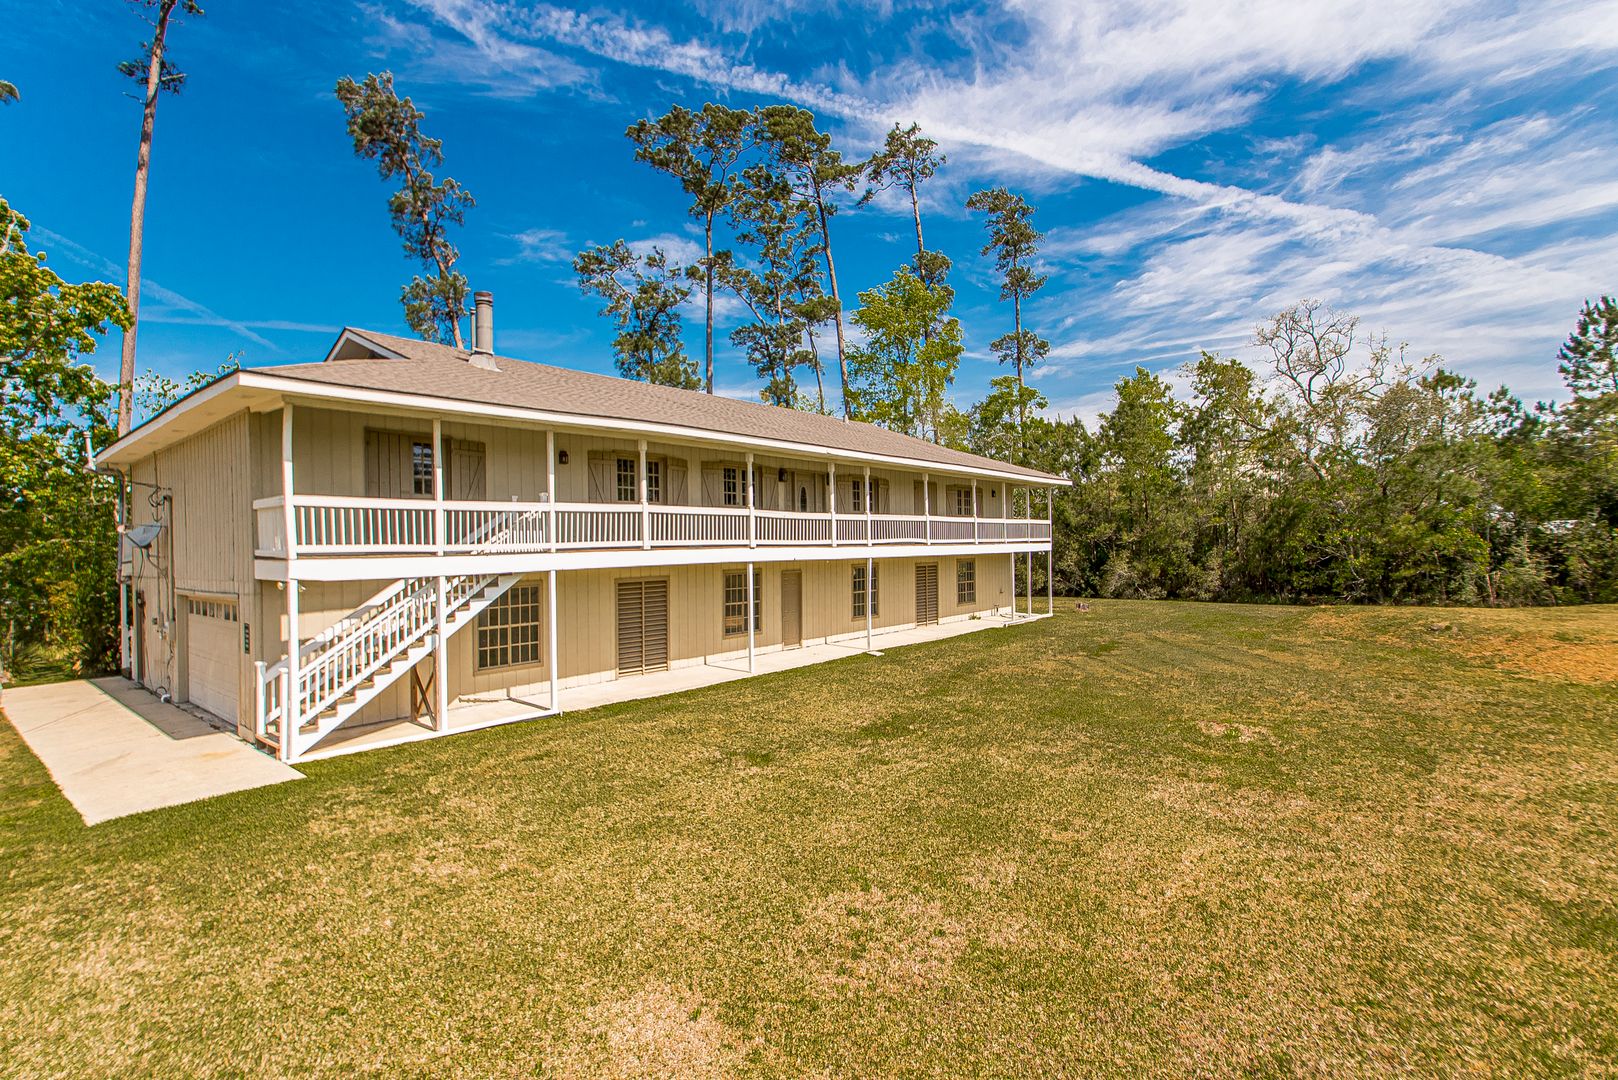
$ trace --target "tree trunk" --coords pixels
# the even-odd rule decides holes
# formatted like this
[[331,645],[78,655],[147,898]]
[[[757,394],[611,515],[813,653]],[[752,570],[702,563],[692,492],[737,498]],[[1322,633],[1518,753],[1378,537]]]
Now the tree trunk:
[[714,352],[713,348],[714,304],[713,229],[713,212],[706,215],[705,232],[706,256],[705,269],[706,273],[705,348],[705,362],[706,392],[710,395],[714,394]]
[[1014,295],[1015,364],[1018,390],[1018,445],[1019,453],[1023,451],[1025,416],[1025,407],[1023,398],[1024,384],[1023,369],[1024,365],[1020,310],[1020,292]]
[[842,410],[845,420],[850,417],[848,397],[848,374],[846,360],[843,315],[829,233],[828,217],[817,184],[814,190],[815,204],[821,228],[823,243],[823,252],[827,268],[831,294],[835,307],[835,328],[841,384]]
[[919,201],[916,187],[913,183],[910,187],[918,253],[918,276],[921,272],[921,258],[925,253],[921,221],[919,214]]
[[826,414],[825,405],[822,366],[818,351],[818,346],[811,326],[806,323],[805,330],[813,359],[813,364],[817,386],[817,405],[819,413]]
[[145,210],[152,139],[155,125],[155,112],[160,91],[162,63],[167,28],[172,11],[178,0],[161,0],[150,52],[132,205],[126,295],[131,323],[123,335],[120,370],[117,432],[121,437],[130,430],[132,418],[132,387],[136,369],[136,350]]

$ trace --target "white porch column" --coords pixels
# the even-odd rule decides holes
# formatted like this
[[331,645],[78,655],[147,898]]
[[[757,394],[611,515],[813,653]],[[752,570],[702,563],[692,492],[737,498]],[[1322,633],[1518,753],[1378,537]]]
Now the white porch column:
[[973,544],[979,543],[979,527],[978,520],[979,516],[978,503],[978,486],[975,476],[972,481],[972,490],[971,494],[973,522]]
[[1054,614],[1054,488],[1048,488],[1047,493],[1047,524],[1048,528],[1047,567],[1047,590],[1048,612]]
[[1009,553],[1008,557],[1010,574],[1008,587],[1010,596],[1010,618],[1016,618],[1016,594],[1015,583],[1016,561],[1015,553]]
[[447,681],[448,675],[446,613],[446,578],[441,574],[436,577],[435,615],[434,678],[434,726],[439,733],[447,732],[449,727],[447,711],[449,698]]
[[547,660],[549,675],[550,707],[551,711],[559,711],[559,686],[557,625],[557,585],[558,575],[555,569],[548,570],[547,584],[548,623],[547,628]]
[[546,499],[548,506],[546,514],[546,535],[550,551],[555,552],[557,548],[556,515],[556,454],[554,429],[547,429],[546,434],[547,473],[546,490]]
[[290,402],[283,402],[282,433],[282,487],[285,537],[286,577],[287,658],[285,689],[283,693],[279,757],[288,764],[296,760],[296,744],[302,719],[299,708],[300,658],[298,582],[296,574],[296,514],[294,504],[293,429],[293,407]]
[[651,545],[649,504],[647,478],[647,441],[642,439],[638,441],[639,463],[639,476],[638,489],[641,512],[642,549],[650,549]]
[[446,544],[444,498],[444,475],[442,425],[441,418],[433,417],[432,428],[433,495],[434,502],[433,527],[437,553],[441,556],[445,553]]
[[[750,450],[746,455],[746,468],[745,487],[747,498],[746,503],[748,518],[748,543],[750,548],[756,547],[756,537],[754,456]],[[751,611],[749,611],[749,620],[751,620]],[[751,584],[751,575],[748,580]]]
[[867,652],[873,651],[873,626],[875,591],[874,586],[874,559],[868,556],[865,581],[865,609],[867,648]]
[[867,546],[874,543],[872,528],[872,495],[869,465],[863,467],[863,502],[866,522],[865,541]]
[[926,521],[926,544],[932,544],[930,501],[930,474],[924,471],[923,476],[923,508]]
[[831,535],[831,547],[838,547],[838,532],[836,511],[837,499],[835,461],[828,461],[828,511],[830,515]]
[[756,643],[755,608],[756,601],[754,575],[754,562],[747,562],[746,567],[747,608],[746,615],[747,625],[748,673],[754,673],[756,666]]

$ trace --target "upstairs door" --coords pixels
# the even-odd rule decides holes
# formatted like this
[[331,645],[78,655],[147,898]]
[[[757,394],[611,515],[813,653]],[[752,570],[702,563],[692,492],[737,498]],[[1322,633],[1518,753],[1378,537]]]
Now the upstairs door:
[[447,460],[449,467],[446,483],[447,498],[453,501],[482,501],[487,499],[486,486],[485,448],[483,443],[452,440]]
[[782,599],[781,606],[782,640],[783,648],[796,647],[802,645],[802,572],[797,570],[787,570],[782,573]]
[[916,625],[925,625],[936,624],[938,620],[938,565],[934,563],[916,565]]
[[638,580],[621,580],[617,584],[617,674],[621,676],[668,670],[668,579]]

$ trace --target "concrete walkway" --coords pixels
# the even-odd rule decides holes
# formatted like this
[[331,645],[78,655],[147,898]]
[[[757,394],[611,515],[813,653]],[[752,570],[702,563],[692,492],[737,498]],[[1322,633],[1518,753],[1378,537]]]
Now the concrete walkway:
[[301,778],[300,773],[180,709],[157,701],[149,692],[120,677],[6,689],[0,707],[88,825],[131,814]]

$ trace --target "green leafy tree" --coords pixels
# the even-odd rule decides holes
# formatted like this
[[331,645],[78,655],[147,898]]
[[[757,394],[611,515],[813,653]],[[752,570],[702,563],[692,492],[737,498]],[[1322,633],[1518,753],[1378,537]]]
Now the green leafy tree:
[[718,261],[716,276],[746,307],[749,319],[732,331],[731,338],[766,384],[760,395],[768,403],[797,409],[810,405],[799,389],[795,371],[815,364],[814,352],[807,346],[807,327],[798,305],[804,276],[812,274],[819,254],[818,231],[810,218],[810,206],[794,196],[790,181],[764,163],[746,168],[729,212],[739,243],[753,256],[748,264],[727,256]]
[[[86,449],[103,446],[115,436],[115,389],[101,380],[84,360],[112,327],[128,327],[130,320],[124,296],[116,285],[103,283],[69,284],[47,267],[44,254],[28,250],[28,221],[0,198],[0,488],[0,616],[8,645],[82,672],[109,670],[115,646],[116,565],[115,482],[87,470]],[[16,653],[7,653],[5,667],[22,667]]]
[[939,442],[948,404],[947,391],[953,382],[963,348],[960,322],[945,315],[952,299],[948,286],[929,286],[907,267],[901,267],[887,284],[859,294],[860,305],[851,319],[865,334],[866,342],[850,353],[852,417]]
[[919,206],[921,184],[932,178],[947,161],[946,156],[937,152],[937,142],[921,133],[919,125],[912,123],[907,129],[896,124],[887,134],[883,147],[865,165],[867,188],[859,201],[861,205],[869,203],[883,190],[897,188],[905,192],[911,204],[917,249],[914,264],[916,275],[929,286],[941,285],[951,267],[951,260],[944,253],[926,250]]
[[452,341],[456,349],[465,347],[460,324],[465,314],[469,287],[465,276],[455,268],[460,254],[448,238],[448,228],[464,224],[466,210],[475,205],[475,199],[451,177],[438,181],[431,170],[443,164],[442,142],[423,134],[419,124],[425,118],[408,97],[398,98],[391,73],[369,74],[362,83],[345,76],[337,81],[335,93],[345,112],[347,129],[357,156],[376,161],[381,179],[401,183],[389,201],[390,217],[408,256],[430,270],[429,277],[416,276],[400,291],[407,324],[426,341]]
[[[117,430],[120,435],[129,431],[132,405],[131,395],[136,368],[136,347],[144,238],[144,221],[157,102],[161,92],[177,94],[187,78],[167,57],[168,34],[175,22],[175,12],[201,17],[203,10],[195,0],[130,0],[153,29],[151,39],[142,43],[139,57],[119,63],[120,72],[142,84],[142,118],[130,219],[130,238],[125,299],[131,316],[123,337],[120,371]],[[17,97],[12,87],[11,98]]]
[[618,369],[623,376],[686,389],[698,389],[703,385],[693,362],[685,353],[681,335],[680,307],[692,292],[683,269],[670,266],[663,250],[655,246],[642,256],[621,239],[609,246],[594,246],[580,253],[573,263],[583,293],[599,295],[607,303],[601,314],[613,318],[618,331],[613,343]]
[[832,147],[830,136],[816,129],[814,114],[795,106],[782,104],[763,107],[758,114],[759,139],[771,155],[775,174],[784,179],[792,200],[805,207],[814,233],[815,248],[824,261],[833,318],[845,417],[850,415],[849,376],[841,301],[829,225],[830,218],[838,211],[837,192],[852,193],[864,169],[861,165],[845,162],[840,152]]
[[656,120],[640,120],[625,133],[636,144],[635,157],[678,179],[691,199],[690,213],[704,224],[705,258],[694,268],[704,283],[705,315],[705,390],[714,394],[714,298],[718,277],[714,238],[716,217],[726,211],[735,196],[734,172],[753,139],[753,113],[708,102],[697,112],[677,106]]
[[20,97],[19,91],[13,83],[4,80],[0,80],[0,104],[9,104],[18,101]]
[[[1032,226],[1033,208],[1021,197],[1002,187],[972,193],[966,204],[968,209],[985,213],[989,240],[981,250],[982,254],[994,256],[996,268],[1002,278],[1000,297],[1013,303],[1014,330],[990,343],[1000,362],[1013,364],[1019,386],[1025,385],[1025,372],[1049,352],[1049,342],[1023,327],[1022,311],[1023,303],[1046,284],[1048,277],[1036,272],[1034,264],[1043,234]],[[1018,412],[1019,430],[1026,422],[1026,413]]]

